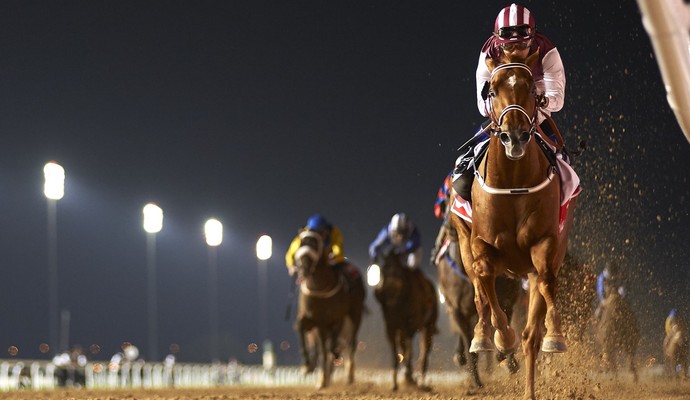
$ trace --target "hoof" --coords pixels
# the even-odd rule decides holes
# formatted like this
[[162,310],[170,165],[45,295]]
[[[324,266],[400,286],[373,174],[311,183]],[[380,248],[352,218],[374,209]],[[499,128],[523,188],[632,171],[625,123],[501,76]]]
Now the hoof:
[[557,336],[548,336],[544,338],[541,348],[542,352],[549,353],[562,353],[567,351],[567,346],[565,340],[565,338],[561,335]]
[[464,353],[455,353],[453,357],[453,362],[456,366],[460,367],[466,365],[467,363],[467,359]]
[[518,342],[517,337],[514,331],[511,327],[508,327],[506,337],[502,336],[498,330],[494,332],[494,342],[497,348],[501,353],[506,354],[510,354],[514,352],[518,346]]
[[488,337],[476,338],[476,337],[472,339],[469,351],[470,353],[489,352],[493,352],[494,348],[493,344]]

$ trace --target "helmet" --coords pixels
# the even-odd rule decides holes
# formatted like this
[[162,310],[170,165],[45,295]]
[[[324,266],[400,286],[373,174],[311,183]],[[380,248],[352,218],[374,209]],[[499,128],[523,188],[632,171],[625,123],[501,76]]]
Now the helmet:
[[398,234],[406,237],[410,230],[410,226],[411,224],[406,214],[404,213],[396,213],[392,218],[390,222],[388,227],[388,231],[389,235]]
[[307,230],[319,231],[328,229],[332,226],[328,222],[322,215],[318,214],[313,214],[308,220],[306,226]]
[[533,37],[536,25],[534,17],[527,8],[513,3],[509,6],[502,9],[495,20],[494,33],[497,37],[500,44],[512,42],[517,43],[527,41]]

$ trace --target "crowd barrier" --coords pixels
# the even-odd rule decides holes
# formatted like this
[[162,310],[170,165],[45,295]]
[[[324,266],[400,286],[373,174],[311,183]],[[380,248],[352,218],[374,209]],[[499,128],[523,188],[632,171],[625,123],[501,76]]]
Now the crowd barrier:
[[[190,388],[198,388],[228,385],[274,386],[289,385],[315,384],[315,374],[303,375],[297,366],[278,367],[268,370],[260,366],[229,364],[200,364],[178,363],[174,364],[137,362],[125,363],[115,366],[111,365],[107,362],[89,362],[84,367],[66,368],[58,368],[50,362],[26,360],[16,361],[0,361],[0,391],[7,391],[23,389],[51,389],[60,386],[95,388],[163,388],[167,387]],[[333,379],[338,379],[342,372],[336,369]]]

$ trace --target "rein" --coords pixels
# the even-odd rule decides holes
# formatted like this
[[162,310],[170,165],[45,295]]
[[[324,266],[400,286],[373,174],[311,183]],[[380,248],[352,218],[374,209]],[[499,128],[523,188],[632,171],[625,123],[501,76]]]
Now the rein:
[[[322,254],[323,248],[323,242],[319,234],[309,231],[300,232],[300,239],[303,240],[308,238],[314,240],[316,243],[316,249],[306,246],[301,246],[294,255],[298,258],[305,256],[312,259],[314,264],[317,263]],[[332,288],[328,290],[322,290],[320,291],[309,289],[305,280],[300,285],[300,290],[305,296],[320,298],[330,298],[340,291],[344,287],[345,282],[342,274],[338,274],[338,283]]]

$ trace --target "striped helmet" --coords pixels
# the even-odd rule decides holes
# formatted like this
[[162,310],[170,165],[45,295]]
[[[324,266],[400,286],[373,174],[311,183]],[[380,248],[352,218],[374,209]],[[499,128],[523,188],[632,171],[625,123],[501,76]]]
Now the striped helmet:
[[534,34],[536,25],[535,20],[532,14],[526,7],[519,5],[513,4],[502,9],[495,20],[494,33],[498,37],[499,43],[518,42],[529,40]]

